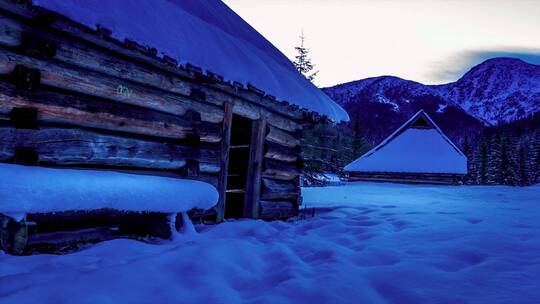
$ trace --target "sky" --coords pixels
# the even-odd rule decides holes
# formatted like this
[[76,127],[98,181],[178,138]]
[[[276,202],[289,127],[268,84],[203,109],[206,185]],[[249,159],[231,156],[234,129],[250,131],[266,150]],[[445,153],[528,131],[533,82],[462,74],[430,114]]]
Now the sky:
[[306,38],[306,46],[310,48],[312,60],[319,72],[315,84],[324,87],[369,77],[392,75],[428,84],[437,84],[455,81],[473,66],[493,57],[516,57],[535,64],[540,64],[540,0],[516,0],[512,1],[486,0],[454,0],[450,1],[426,0],[407,1],[369,0],[225,0],[223,1],[291,59],[295,56],[294,46],[299,44],[299,37],[302,30]]

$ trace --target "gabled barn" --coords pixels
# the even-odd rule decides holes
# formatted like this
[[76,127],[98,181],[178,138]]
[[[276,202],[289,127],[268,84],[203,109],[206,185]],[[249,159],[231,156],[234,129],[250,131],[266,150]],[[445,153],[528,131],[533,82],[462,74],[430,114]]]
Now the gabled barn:
[[422,109],[377,146],[346,166],[344,170],[348,173],[350,180],[384,181],[397,182],[426,183],[459,184],[467,173],[467,159],[463,152],[447,137],[429,116]]
[[[201,200],[205,208],[193,209],[188,214],[199,221],[219,222],[226,218],[285,219],[296,215],[301,202],[299,176],[302,171],[300,140],[303,125],[329,120],[338,121],[349,120],[346,112],[300,74],[282,53],[219,0],[169,0],[109,1],[37,0],[31,1],[0,1],[0,163],[0,176],[24,176],[21,182],[35,181],[34,177],[50,176],[58,179],[40,183],[40,189],[33,183],[20,188],[16,180],[9,180],[14,187],[0,187],[0,197],[11,199],[0,201],[0,244],[7,250],[21,252],[26,244],[64,240],[68,234],[76,240],[89,231],[89,239],[102,239],[146,227],[142,233],[167,237],[171,234],[164,222],[173,211],[184,211],[169,202],[140,201],[145,197],[166,193],[169,200]],[[98,185],[111,191],[115,201],[109,201],[105,195],[98,204],[85,197],[87,206],[75,196],[64,200],[51,198],[45,189],[64,189],[66,193],[85,195],[99,190]],[[134,180],[133,175],[148,177],[142,197],[125,187]],[[217,205],[205,211],[208,202],[202,196],[217,189]],[[204,182],[207,187],[195,186],[200,191],[182,195],[192,184],[181,182],[187,179]],[[117,190],[102,183],[105,177],[123,184]],[[16,189],[22,189],[40,201],[31,202]],[[166,187],[157,178],[167,177]],[[155,226],[164,227],[165,231],[155,232]],[[93,185],[95,189],[80,189],[85,186]],[[152,184],[161,185],[152,192]],[[25,170],[15,170],[25,164]]]

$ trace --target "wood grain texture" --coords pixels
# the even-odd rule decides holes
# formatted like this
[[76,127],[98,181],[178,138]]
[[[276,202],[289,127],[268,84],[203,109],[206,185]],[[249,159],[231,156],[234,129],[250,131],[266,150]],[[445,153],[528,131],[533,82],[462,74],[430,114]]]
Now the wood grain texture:
[[260,200],[260,218],[263,219],[273,220],[278,219],[284,219],[292,217],[298,215],[298,210],[297,206],[293,202],[287,201],[270,201]]
[[284,162],[295,162],[299,159],[300,155],[300,149],[292,148],[284,146],[271,142],[267,142],[265,147],[265,151],[264,156],[269,159],[276,160]]
[[216,205],[216,221],[219,222],[223,221],[225,213],[226,190],[227,184],[227,180],[229,160],[229,154],[231,135],[231,130],[233,110],[233,105],[230,103],[224,103],[224,116],[222,128],[222,137],[219,162],[220,168],[218,189],[219,195],[219,199]]
[[279,144],[288,147],[293,148],[300,145],[300,140],[289,133],[274,127],[270,126],[269,125],[268,130],[266,136],[266,140],[270,142]]
[[194,90],[205,92],[205,101],[221,106],[225,102],[235,102],[235,108],[234,112],[256,120],[263,114],[268,117],[269,123],[281,128],[291,131],[298,130],[300,126],[293,121],[302,119],[302,112],[280,104],[266,97],[241,89],[233,89],[223,84],[210,82],[201,84],[190,77],[186,77],[186,73],[173,73],[177,70],[170,71],[170,67],[163,71],[160,61],[158,67],[139,63],[134,59],[139,57],[130,58],[122,55],[129,50],[124,50],[119,54],[104,49],[79,37],[71,38],[56,34],[52,30],[32,28],[15,19],[0,14],[0,28],[4,27],[6,31],[0,32],[0,44],[10,47],[15,47],[24,54],[34,52],[25,47],[24,38],[30,34],[32,38],[46,41],[58,46],[55,55],[55,59],[69,64],[123,79],[189,97]]
[[282,181],[263,178],[262,181],[262,189],[261,200],[297,200],[300,193],[300,188],[297,179],[290,181]]
[[201,103],[184,96],[169,93],[99,73],[70,66],[49,60],[33,58],[0,48],[0,74],[8,75],[14,70],[16,65],[22,65],[26,67],[41,70],[41,83],[48,86],[107,99],[176,115],[184,115],[188,109],[199,112],[203,121],[218,123],[223,120],[223,111],[218,107]]
[[15,108],[32,108],[38,110],[38,120],[42,122],[56,123],[122,132],[175,139],[182,139],[192,136],[198,136],[202,142],[215,143],[221,141],[220,129],[219,125],[195,120],[189,117],[189,111],[181,117],[123,104],[87,98],[79,96],[40,91],[31,95],[22,96],[15,93],[14,86],[0,81],[0,113],[8,114]]
[[265,158],[264,163],[263,177],[271,179],[282,180],[289,181],[294,179],[301,174],[301,169],[294,164],[284,163],[277,161],[266,159]]
[[258,218],[259,212],[259,203],[261,191],[261,181],[262,167],[264,143],[264,136],[266,132],[266,119],[263,117],[253,123],[250,144],[250,152],[247,176],[246,190],[244,204],[244,217],[254,218]]
[[175,143],[159,142],[101,134],[85,130],[56,128],[43,128],[39,130],[19,129],[0,127],[0,161],[7,162],[13,162],[16,148],[24,148],[37,152],[39,159],[39,163],[57,165],[84,165],[128,167],[140,168],[178,170],[185,166],[187,160],[194,159],[199,161],[199,165],[218,164],[219,150],[212,148],[189,147]]

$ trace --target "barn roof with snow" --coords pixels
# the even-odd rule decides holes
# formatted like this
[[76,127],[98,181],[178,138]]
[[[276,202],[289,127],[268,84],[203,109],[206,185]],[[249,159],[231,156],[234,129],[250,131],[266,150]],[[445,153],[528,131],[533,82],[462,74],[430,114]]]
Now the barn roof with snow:
[[441,130],[423,109],[417,113],[377,146],[360,157],[345,167],[345,171],[352,172],[421,173],[454,174],[467,174],[467,158],[463,153]]
[[[12,187],[0,187],[0,196],[9,198],[0,203],[0,220],[10,224],[0,226],[0,250],[15,254],[37,250],[45,243],[65,244],[90,237],[104,240],[119,236],[151,236],[169,239],[177,227],[173,213],[186,212],[191,218],[204,223],[218,223],[228,218],[286,219],[298,215],[301,203],[300,177],[303,169],[301,136],[304,125],[328,120],[348,120],[347,113],[302,76],[285,56],[224,4],[216,0],[147,0],[119,1],[36,0],[32,1],[0,1],[0,121],[0,176],[23,175],[33,183],[24,183],[25,189],[11,193]],[[35,195],[46,191],[52,199],[40,199]],[[177,200],[179,192],[189,188],[191,192]],[[159,204],[151,199],[159,191]]]
[[287,58],[275,47],[232,10],[219,0],[166,0],[112,1],[46,0],[35,0],[34,4],[62,14],[91,28],[99,25],[111,30],[114,38],[122,40],[127,38],[144,45],[153,47],[184,64],[189,63],[225,77],[226,80],[239,82],[245,85],[250,84],[281,100],[285,100],[302,108],[325,115],[335,121],[348,121],[348,114],[339,106],[298,72]]

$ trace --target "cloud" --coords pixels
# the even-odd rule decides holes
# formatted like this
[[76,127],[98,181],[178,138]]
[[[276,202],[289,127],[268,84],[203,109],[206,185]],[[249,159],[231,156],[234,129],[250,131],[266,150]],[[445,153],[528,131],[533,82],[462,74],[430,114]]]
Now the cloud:
[[444,60],[432,63],[426,77],[432,80],[432,83],[446,83],[455,81],[459,78],[474,66],[479,64],[486,60],[491,58],[502,57],[518,58],[528,63],[540,65],[540,49],[524,48],[512,48],[502,48],[495,50],[469,50],[463,51],[451,56]]

